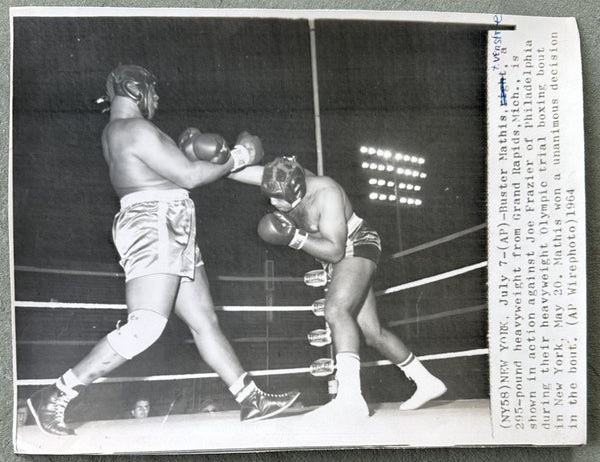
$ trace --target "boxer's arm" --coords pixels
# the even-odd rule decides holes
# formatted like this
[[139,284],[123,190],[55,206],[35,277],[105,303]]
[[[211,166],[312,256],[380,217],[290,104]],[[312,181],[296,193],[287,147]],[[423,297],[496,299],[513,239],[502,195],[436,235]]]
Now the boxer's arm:
[[320,237],[309,234],[307,239],[303,245],[302,250],[314,257],[329,263],[336,263],[344,258],[347,235],[347,223],[344,210],[343,199],[340,192],[335,188],[326,192],[323,196],[319,198],[320,215],[319,222],[319,231]]
[[240,182],[257,186],[261,185],[264,167],[256,165],[254,166],[249,166],[242,170],[229,174],[228,178]]
[[[249,166],[244,169],[230,174],[227,178],[244,183],[259,186],[261,185],[263,175],[264,167],[265,166],[256,165],[252,166]],[[305,175],[308,176],[315,176],[315,174],[308,170],[304,169]]]
[[134,154],[156,173],[183,188],[190,189],[213,182],[229,173],[233,165],[233,160],[229,159],[225,164],[218,164],[202,160],[192,161],[186,157],[171,138],[161,132],[150,123],[136,125],[131,132],[133,142],[131,148]]

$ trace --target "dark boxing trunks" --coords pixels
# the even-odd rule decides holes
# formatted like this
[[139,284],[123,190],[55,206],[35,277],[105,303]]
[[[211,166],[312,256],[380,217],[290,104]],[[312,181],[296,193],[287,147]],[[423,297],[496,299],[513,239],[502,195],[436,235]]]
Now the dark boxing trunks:
[[346,243],[345,257],[360,257],[368,259],[378,264],[381,252],[381,247],[380,238],[377,232],[366,222],[354,213],[348,222],[348,237]]
[[[345,254],[345,258],[358,257],[365,258],[372,261],[376,264],[378,264],[381,252],[381,247],[380,238],[377,232],[361,218],[354,213],[347,223],[348,229],[348,236],[346,241]],[[333,273],[334,264],[318,260],[331,278]]]

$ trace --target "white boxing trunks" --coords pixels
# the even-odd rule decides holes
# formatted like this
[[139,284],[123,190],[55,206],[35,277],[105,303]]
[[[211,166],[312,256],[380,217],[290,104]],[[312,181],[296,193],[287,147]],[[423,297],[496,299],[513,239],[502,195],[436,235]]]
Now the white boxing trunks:
[[120,263],[125,272],[126,280],[152,274],[168,274],[177,275],[189,280],[194,280],[195,267],[203,264],[201,254],[195,240],[196,230],[194,203],[185,189],[172,190],[142,191],[129,194],[121,199],[121,210],[115,217],[113,224],[113,239],[121,258]]

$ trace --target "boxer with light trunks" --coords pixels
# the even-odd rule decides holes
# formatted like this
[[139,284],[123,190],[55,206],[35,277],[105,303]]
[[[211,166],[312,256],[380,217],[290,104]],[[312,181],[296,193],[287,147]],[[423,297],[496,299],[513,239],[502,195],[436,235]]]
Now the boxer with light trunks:
[[445,384],[430,373],[398,337],[380,325],[376,309],[376,303],[371,284],[379,259],[381,248],[379,236],[365,221],[356,215],[347,195],[340,185],[329,177],[317,176],[303,169],[293,157],[280,157],[265,166],[252,166],[229,177],[245,183],[258,185],[277,210],[264,216],[258,224],[258,234],[267,242],[303,250],[321,262],[330,275],[330,281],[325,300],[325,319],[330,327],[336,354],[336,378],[338,382],[338,393],[333,401],[306,415],[308,417],[339,420],[369,417],[369,409],[362,395],[360,382],[359,333],[363,333],[367,344],[373,347],[399,367],[416,385],[415,393],[399,406],[401,410],[416,409],[446,392]]
[[107,80],[107,99],[110,103],[110,120],[102,134],[103,153],[109,168],[110,180],[121,201],[121,210],[115,217],[113,228],[114,241],[120,255],[126,278],[127,321],[101,339],[87,356],[61,376],[54,385],[43,388],[29,398],[28,404],[37,424],[44,432],[61,436],[74,434],[74,430],[65,424],[64,413],[70,401],[77,395],[80,387],[88,385],[144,351],[160,338],[172,309],[188,325],[200,355],[220,376],[241,406],[241,420],[258,420],[274,416],[293,404],[300,393],[269,394],[259,389],[243,368],[232,347],[219,327],[200,252],[195,239],[196,230],[194,204],[187,191],[209,183],[261,160],[263,154],[260,140],[246,132],[241,133],[234,148],[230,149],[221,135],[201,133],[198,129],[186,129],[180,137],[178,145],[150,121],[159,105],[155,78],[148,70],[136,65],[122,65],[112,71]]

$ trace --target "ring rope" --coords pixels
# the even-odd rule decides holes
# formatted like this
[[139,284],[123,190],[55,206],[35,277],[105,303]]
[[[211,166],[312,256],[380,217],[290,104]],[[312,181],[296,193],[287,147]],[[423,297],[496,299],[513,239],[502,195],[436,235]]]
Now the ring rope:
[[382,296],[420,286],[457,276],[468,272],[476,270],[487,266],[487,261],[479,263],[450,271],[433,276],[396,286],[383,290],[374,293],[377,296]]
[[[61,346],[67,346],[96,345],[99,340],[18,340],[16,345],[25,345],[38,346],[42,345]],[[242,337],[229,339],[232,343],[256,343],[301,341],[306,340],[306,336],[298,337],[291,337],[288,336],[284,337],[269,337],[268,339],[265,337]],[[180,344],[196,345],[193,339],[183,339]]]
[[[97,379],[94,383],[144,382],[170,380],[184,380],[206,378],[220,378],[217,373],[205,373],[170,375],[162,375],[143,377],[104,377]],[[374,292],[376,296],[385,295],[401,291],[449,278],[487,266],[487,262],[480,263],[419,280],[403,284],[385,290]],[[126,304],[71,303],[55,302],[41,302],[15,301],[13,306],[29,308],[36,307],[42,308],[99,309],[112,309],[123,310],[127,309]],[[458,238],[487,227],[485,223],[391,255],[389,259],[399,258]],[[70,270],[37,268],[30,266],[15,266],[15,271],[38,272],[57,274],[66,274],[87,276],[124,277],[124,273],[117,272]],[[224,311],[313,311],[313,306],[215,306],[215,308]],[[302,277],[275,277],[253,276],[242,277],[234,276],[218,276],[216,280],[240,282],[262,282],[266,281],[291,282],[304,281]],[[390,327],[420,321],[439,318],[483,309],[486,305],[475,306],[417,318],[410,318],[389,323]],[[489,354],[487,348],[467,351],[437,354],[418,357],[423,361]],[[269,370],[259,370],[249,372],[255,376],[262,376],[311,373],[311,367]],[[21,386],[42,385],[50,385],[57,379],[19,379],[16,384]],[[390,365],[394,362],[387,360],[361,363],[363,367],[369,367]]]
[[[170,380],[185,380],[207,378],[219,378],[219,374],[213,373],[177,374],[179,375],[159,375],[143,377],[103,377],[94,381],[94,383],[112,383],[135,382],[150,382]],[[488,349],[477,349],[458,352],[444,353],[422,356],[417,357],[419,360],[424,361],[481,355],[488,355]],[[300,368],[296,368],[250,371],[249,373],[254,376],[266,376],[310,373],[310,367],[304,367]],[[56,382],[56,378],[51,379],[20,379],[16,381],[17,385],[22,386],[41,386],[50,385]],[[394,364],[388,360],[361,363],[363,367],[369,367],[389,365]]]
[[59,269],[53,268],[41,268],[30,266],[17,265],[14,267],[15,271],[28,272],[40,273],[57,274],[65,274],[87,276],[114,277],[118,277],[123,278],[125,275],[121,272],[94,271],[78,270]]
[[263,276],[217,276],[216,279],[220,281],[235,282],[301,282],[305,281],[303,277],[283,276],[271,276],[267,277]]
[[482,223],[482,224],[472,227],[426,243],[393,254],[387,259],[394,259],[398,258],[423,250],[451,241],[458,238],[483,229],[487,227],[487,223]]
[[[15,271],[40,273],[68,275],[90,276],[103,277],[113,277],[124,278],[125,274],[122,272],[96,271],[76,270],[49,268],[40,268],[31,266],[15,265]],[[303,282],[303,277],[285,276],[274,277],[256,276],[217,276],[216,279],[220,281],[233,282],[263,282],[267,281],[280,282]]]
[[[127,304],[109,304],[87,303],[53,302],[15,301],[15,307],[28,308],[44,308],[67,309],[102,309],[123,310],[127,309]],[[231,306],[214,306],[219,311],[235,312],[250,311],[265,312],[278,311],[284,311],[297,312],[312,311],[312,306],[240,306],[235,305]]]
[[[449,278],[475,270],[487,266],[487,261],[457,269],[444,273],[392,287],[381,291],[375,292],[376,297],[405,290]],[[77,309],[81,308],[86,309],[111,309],[122,310],[127,309],[126,304],[109,304],[87,303],[51,302],[15,301],[13,306],[25,308],[54,308]],[[214,306],[217,311],[236,312],[253,311],[257,312],[286,311],[300,312],[307,311],[312,311],[312,306],[255,306],[232,305],[228,306]]]
[[[453,352],[421,356],[417,358],[421,361],[427,361],[432,360],[445,359],[483,355],[487,355],[489,351],[486,347],[481,349],[477,349],[465,351],[457,352]],[[390,365],[395,364],[389,360],[379,360],[381,361],[376,361],[361,363],[361,366],[365,367],[369,367]]]
[[433,320],[451,316],[464,314],[479,311],[487,308],[487,304],[482,304],[480,305],[457,309],[429,315],[407,318],[401,320],[389,322],[387,326],[392,327],[402,325],[411,324],[417,322]]
[[[124,278],[124,272],[106,271],[97,271],[75,270],[64,269],[42,268],[24,265],[14,265],[15,271],[44,273],[55,274],[65,274],[87,276],[112,277]],[[388,257],[387,260],[395,259],[448,242],[488,227],[486,222],[478,225],[414,247],[395,253]],[[285,276],[279,277],[251,276],[217,276],[216,279],[221,281],[240,282],[262,282],[266,281],[287,282],[300,282],[304,279],[300,277],[289,277]]]

